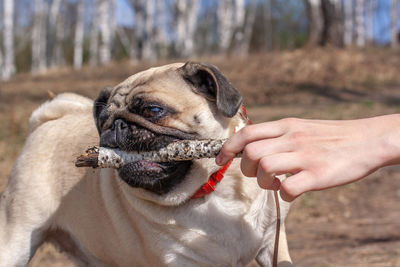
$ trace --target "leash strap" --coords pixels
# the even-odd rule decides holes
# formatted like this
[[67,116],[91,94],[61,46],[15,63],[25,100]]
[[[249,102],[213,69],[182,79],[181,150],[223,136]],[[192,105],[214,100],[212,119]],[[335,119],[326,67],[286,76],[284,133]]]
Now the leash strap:
[[277,192],[279,191],[274,191],[274,196],[276,209],[277,215],[276,226],[275,241],[274,245],[273,262],[273,267],[277,267],[278,265],[278,256],[279,244],[280,228],[281,220],[280,211],[280,207],[278,194]]

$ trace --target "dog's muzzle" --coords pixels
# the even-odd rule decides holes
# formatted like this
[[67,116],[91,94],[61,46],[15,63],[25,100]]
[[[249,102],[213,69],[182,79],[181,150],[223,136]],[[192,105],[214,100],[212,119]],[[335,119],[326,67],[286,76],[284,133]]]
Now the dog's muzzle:
[[[195,139],[194,134],[185,133],[178,130],[157,125],[148,121],[137,115],[125,112],[121,112],[113,114],[107,121],[107,128],[102,131],[100,135],[100,147],[106,147],[117,148],[124,151],[145,151],[158,150],[175,141],[185,138]],[[133,187],[140,187],[158,194],[163,194],[168,192],[176,185],[182,181],[192,165],[192,161],[174,161],[165,163],[153,162],[145,160],[136,161],[125,165],[118,170],[119,176],[128,184]],[[114,119],[111,124],[109,119]]]

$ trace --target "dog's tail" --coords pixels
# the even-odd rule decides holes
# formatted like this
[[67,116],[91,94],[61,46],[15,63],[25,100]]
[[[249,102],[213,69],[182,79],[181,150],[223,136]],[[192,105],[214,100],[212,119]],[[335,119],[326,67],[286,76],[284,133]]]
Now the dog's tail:
[[56,96],[51,100],[47,101],[35,110],[33,112],[29,120],[29,133],[33,132],[36,128],[48,121],[58,119],[66,115],[78,112],[87,111],[91,111],[94,102],[90,99],[76,94],[70,93],[64,93]]

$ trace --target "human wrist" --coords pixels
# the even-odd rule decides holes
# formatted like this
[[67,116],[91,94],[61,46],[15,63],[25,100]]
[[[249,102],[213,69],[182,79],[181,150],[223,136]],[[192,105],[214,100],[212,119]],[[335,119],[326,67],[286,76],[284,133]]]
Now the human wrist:
[[373,148],[373,143],[371,143],[372,147],[368,148],[376,151],[377,159],[376,157],[378,167],[400,164],[400,114],[391,114],[377,117],[373,118],[376,120],[376,126],[381,130],[380,135],[378,139],[378,144]]

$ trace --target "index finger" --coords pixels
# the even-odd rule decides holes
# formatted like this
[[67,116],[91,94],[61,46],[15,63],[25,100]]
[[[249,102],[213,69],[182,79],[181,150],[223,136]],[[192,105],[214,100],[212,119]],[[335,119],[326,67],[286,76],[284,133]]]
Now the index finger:
[[235,157],[235,155],[243,151],[244,147],[248,144],[262,139],[275,138],[284,135],[284,127],[280,121],[274,121],[272,122],[268,122],[257,124],[248,125],[243,128],[228,139],[224,144],[220,152],[216,158],[216,162],[218,165],[222,165],[226,164],[229,160]]

